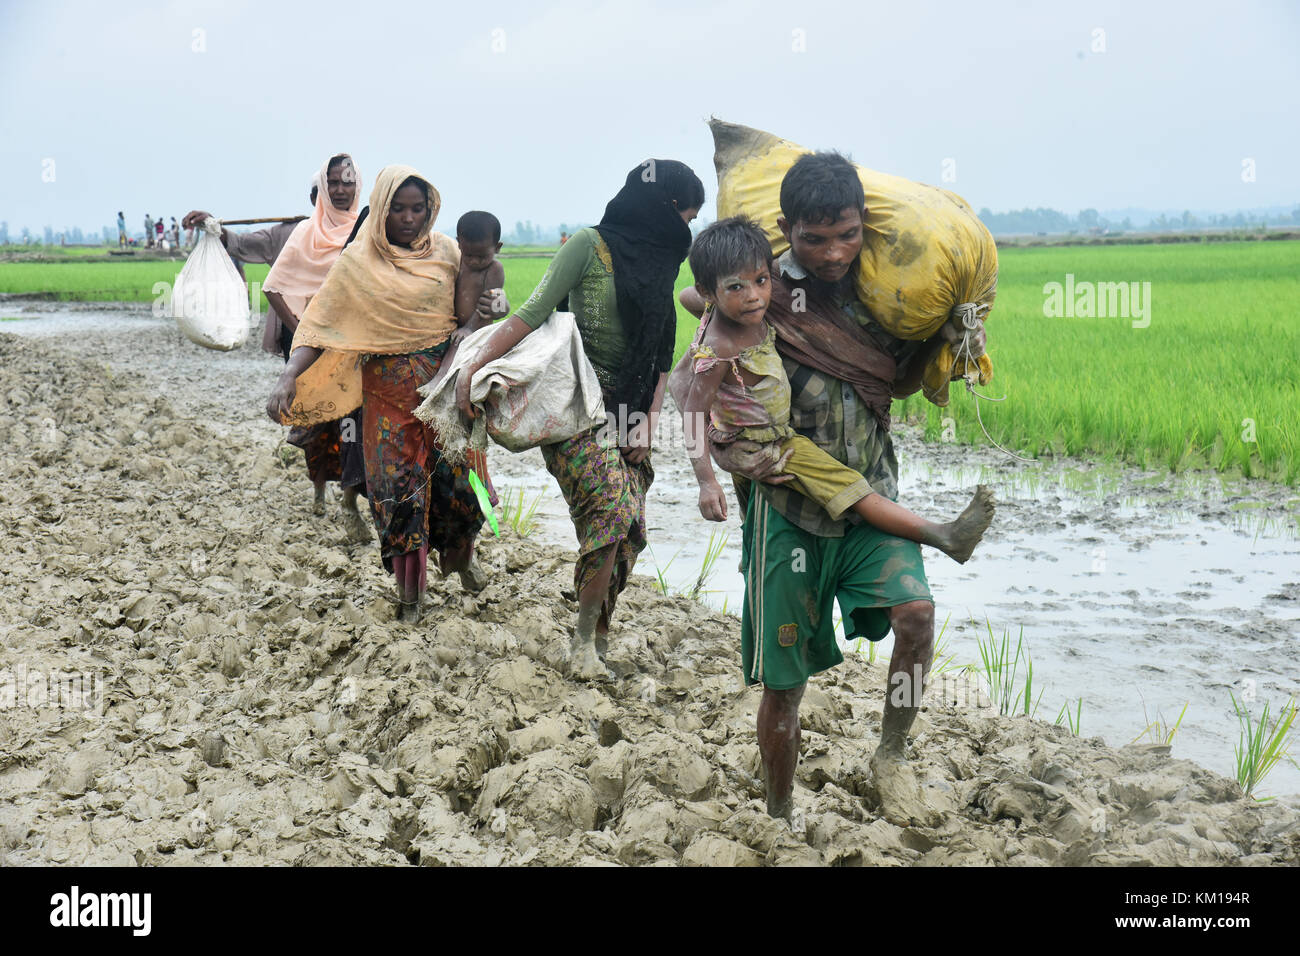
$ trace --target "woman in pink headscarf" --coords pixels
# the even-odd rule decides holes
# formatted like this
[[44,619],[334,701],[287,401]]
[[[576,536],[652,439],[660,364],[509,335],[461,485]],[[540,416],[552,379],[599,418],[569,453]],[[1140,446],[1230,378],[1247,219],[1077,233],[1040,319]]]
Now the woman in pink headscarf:
[[[338,154],[330,158],[317,175],[320,196],[310,217],[296,226],[268,274],[263,289],[272,308],[267,317],[266,339],[278,342],[287,361],[300,317],[347,243],[357,221],[361,194],[360,175],[349,154]],[[287,441],[304,450],[309,475],[315,487],[314,512],[323,514],[326,482],[339,480],[343,487],[342,509],[345,521],[358,537],[368,533],[355,504],[358,492],[365,492],[364,460],[360,450],[360,426],[354,415],[322,424],[291,429]],[[277,325],[273,333],[270,326],[273,321]]]

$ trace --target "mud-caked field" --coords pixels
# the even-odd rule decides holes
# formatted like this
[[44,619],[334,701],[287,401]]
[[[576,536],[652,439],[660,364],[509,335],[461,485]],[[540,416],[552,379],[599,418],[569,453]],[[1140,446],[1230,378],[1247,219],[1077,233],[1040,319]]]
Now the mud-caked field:
[[6,864],[757,865],[865,865],[1294,864],[1300,854],[1300,822],[1285,808],[1244,798],[1236,783],[1153,746],[1113,749],[1042,721],[1000,717],[964,681],[937,682],[914,728],[911,750],[925,806],[881,808],[867,766],[879,735],[886,669],[857,655],[812,681],[804,701],[795,826],[765,815],[755,728],[758,691],[741,686],[738,619],[681,598],[664,598],[641,576],[622,596],[607,656],[614,680],[590,685],[566,677],[574,555],[504,533],[479,545],[491,585],[472,595],[454,578],[431,581],[426,618],[416,626],[397,622],[375,543],[349,540],[334,501],[324,516],[314,516],[300,452],[276,443],[279,430],[259,417],[264,393],[220,395],[221,380],[178,373],[170,359],[263,362],[262,357],[205,354],[145,319],[138,334],[155,356],[153,372],[110,367],[85,337],[0,336],[0,493],[1,546],[0,695],[0,861]]

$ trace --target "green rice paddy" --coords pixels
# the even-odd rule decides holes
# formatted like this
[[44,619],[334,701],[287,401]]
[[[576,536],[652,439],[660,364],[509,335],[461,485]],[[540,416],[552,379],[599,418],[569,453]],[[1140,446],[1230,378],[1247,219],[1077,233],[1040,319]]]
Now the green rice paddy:
[[[1025,456],[1068,455],[1120,460],[1148,468],[1212,468],[1296,484],[1300,476],[1300,241],[1002,249],[998,297],[986,325],[996,376],[981,392],[1006,401],[980,403],[984,424],[997,442]],[[43,292],[74,301],[154,301],[156,283],[174,281],[180,261],[87,261],[71,256],[67,261],[0,263],[0,293]],[[949,407],[940,410],[917,396],[895,403],[895,414],[923,423],[927,438],[987,445],[976,419],[974,399],[956,382]],[[545,272],[546,258],[506,258],[506,292],[512,304],[522,304]],[[1116,316],[1102,283],[1137,283],[1142,307]],[[1076,309],[1053,310],[1045,285],[1066,282],[1071,275]],[[677,352],[680,356],[694,335],[695,319],[679,309]],[[1101,288],[1088,316],[1084,298],[1090,282]],[[248,281],[261,283],[268,268],[247,266]],[[678,292],[692,281],[683,266]]]

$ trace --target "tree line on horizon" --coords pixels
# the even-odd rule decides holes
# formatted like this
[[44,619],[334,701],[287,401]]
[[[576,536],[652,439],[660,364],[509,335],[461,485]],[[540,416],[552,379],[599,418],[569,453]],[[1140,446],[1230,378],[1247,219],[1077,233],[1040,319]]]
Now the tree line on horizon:
[[[1300,225],[1300,204],[1289,212],[1280,209],[1236,211],[1199,217],[1186,209],[1179,217],[1160,213],[1153,216],[1147,213],[1145,222],[1135,223],[1130,215],[1118,222],[1104,217],[1095,208],[1083,209],[1075,216],[1050,208],[1023,209],[996,213],[984,206],[977,214],[993,235],[1034,235],[1113,234],[1136,231],[1169,231]],[[47,224],[39,235],[25,227],[11,236],[7,222],[0,220],[0,245],[68,245],[117,244],[116,225],[102,227],[98,236],[75,227],[56,230]],[[516,221],[513,231],[502,234],[502,241],[508,245],[531,246],[552,246],[558,244],[562,234],[571,235],[583,226],[564,223],[549,227],[527,221]],[[696,233],[709,222],[698,218],[691,226]]]

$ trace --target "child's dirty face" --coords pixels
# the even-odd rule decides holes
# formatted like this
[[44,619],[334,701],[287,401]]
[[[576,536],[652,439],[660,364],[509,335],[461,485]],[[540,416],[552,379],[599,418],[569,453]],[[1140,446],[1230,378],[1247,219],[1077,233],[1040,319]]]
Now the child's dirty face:
[[761,322],[767,310],[771,295],[771,280],[768,266],[764,264],[744,269],[720,277],[711,297],[722,314],[738,324],[751,325]]
[[863,241],[863,220],[861,211],[846,206],[839,214],[834,222],[813,223],[802,220],[789,225],[782,219],[779,224],[791,245],[795,260],[818,279],[827,282],[837,282],[845,277],[860,253]]
[[427,219],[429,212],[429,205],[422,190],[416,184],[407,184],[398,189],[394,195],[385,224],[386,234],[390,243],[408,246],[415,240]]
[[485,270],[491,265],[502,246],[501,242],[494,242],[490,239],[476,240],[468,240],[458,237],[457,241],[460,249],[462,266],[469,271],[477,272]]

